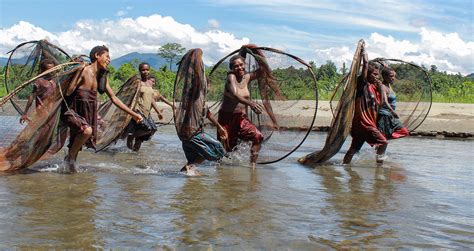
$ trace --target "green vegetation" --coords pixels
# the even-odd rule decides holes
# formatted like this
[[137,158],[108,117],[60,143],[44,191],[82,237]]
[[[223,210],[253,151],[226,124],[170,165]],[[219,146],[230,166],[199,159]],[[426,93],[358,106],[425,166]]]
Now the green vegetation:
[[[432,80],[433,102],[468,103],[474,103],[474,83],[471,78],[465,77],[460,74],[453,75],[438,71],[436,66],[431,66],[428,73]],[[289,99],[314,99],[314,94],[310,91],[308,84],[312,84],[308,70],[301,68],[289,67],[284,69],[274,69],[273,74],[280,84],[283,95]],[[400,101],[411,100],[421,94],[420,87],[420,83],[426,83],[425,75],[420,71],[413,71],[414,67],[409,67],[405,64],[394,64],[390,66],[397,71],[397,77],[399,80],[394,87]],[[326,63],[318,67],[311,61],[310,63],[318,80],[319,100],[329,100],[338,83],[342,80],[343,76],[342,72],[347,71],[345,68],[338,70],[333,62],[327,61]],[[138,60],[133,61],[122,65],[117,69],[110,65],[109,68],[109,83],[115,92],[129,78],[138,73]],[[158,83],[157,88],[166,98],[171,99],[173,94],[175,74],[165,66],[159,69],[151,69]],[[209,95],[209,100],[219,100],[222,96],[226,75],[228,70],[226,65],[221,65],[213,74],[210,78],[211,84]],[[4,83],[4,66],[0,74],[0,96],[6,95],[6,91]],[[26,97],[32,90],[25,90],[20,93]],[[207,76],[210,71],[210,67],[206,69]]]
[[5,67],[2,67],[0,74],[0,97],[2,97],[6,95],[7,94],[4,82],[5,80]]
[[172,69],[172,64],[175,58],[176,59],[181,58],[186,49],[183,47],[178,43],[167,43],[160,47],[157,54],[162,58],[166,59],[169,64],[169,69]]

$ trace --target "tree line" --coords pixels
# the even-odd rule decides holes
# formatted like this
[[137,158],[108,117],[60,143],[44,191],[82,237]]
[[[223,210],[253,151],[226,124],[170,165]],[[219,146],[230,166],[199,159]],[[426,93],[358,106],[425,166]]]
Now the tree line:
[[[433,102],[451,102],[474,103],[474,84],[473,79],[459,74],[449,74],[439,71],[435,65],[431,65],[429,68],[422,66],[428,73],[432,81]],[[307,69],[290,66],[286,68],[273,69],[273,75],[277,79],[283,94],[287,99],[314,99],[315,95],[312,91],[312,79]],[[176,63],[183,54],[185,50],[180,44],[174,43],[170,43],[161,47],[157,54],[168,61],[169,65],[165,65],[157,69],[151,69],[151,73],[156,79],[157,84],[156,88],[167,98],[172,98],[173,94],[175,77],[176,73],[171,70],[173,63]],[[318,66],[311,60],[309,64],[316,76],[318,88],[318,95],[320,100],[329,100],[337,86],[341,81],[348,70],[344,63],[339,70],[333,61],[328,61],[324,64]],[[405,65],[398,65],[396,64],[391,66],[397,69],[398,81],[396,86],[394,86],[395,91],[400,94],[401,101],[412,92],[419,91],[420,81],[425,81],[419,70],[417,71]],[[109,64],[109,82],[111,86],[115,91],[132,76],[138,74],[138,66],[141,62],[135,59],[130,62],[122,64],[118,69]],[[211,77],[209,77],[210,67],[206,67],[206,74],[211,83],[208,99],[213,100],[219,100],[222,94],[224,83],[228,70],[227,65],[222,65],[216,69]],[[4,81],[5,67],[2,67],[0,75],[0,96],[6,95],[6,91]]]

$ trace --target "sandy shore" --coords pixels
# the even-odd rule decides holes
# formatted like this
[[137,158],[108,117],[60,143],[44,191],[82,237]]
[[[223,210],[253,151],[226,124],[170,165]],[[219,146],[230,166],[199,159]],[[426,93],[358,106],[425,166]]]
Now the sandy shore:
[[[474,104],[444,103],[433,103],[427,118],[423,123],[416,131],[421,132],[445,132],[474,134]],[[314,114],[314,101],[285,101],[278,105],[279,107],[274,107],[280,126],[288,128],[298,128],[308,124]],[[327,127],[331,124],[332,115],[328,101],[319,101],[316,120],[314,126],[319,127]],[[0,116],[13,116],[17,114],[9,102],[0,111]],[[172,116],[170,108],[161,102],[157,105],[163,108],[165,117],[162,121],[168,122]],[[154,112],[155,121],[158,121]]]

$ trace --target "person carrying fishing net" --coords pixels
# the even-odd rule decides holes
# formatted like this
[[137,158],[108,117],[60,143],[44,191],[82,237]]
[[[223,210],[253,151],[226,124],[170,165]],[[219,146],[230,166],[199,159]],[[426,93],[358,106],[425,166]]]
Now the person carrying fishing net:
[[[252,80],[258,79],[263,72],[260,68],[253,72],[246,72],[245,68],[245,57],[240,54],[231,57],[229,61],[230,72],[228,73],[224,90],[222,103],[218,114],[218,122],[225,128],[228,133],[228,141],[226,145],[226,151],[232,151],[237,144],[239,139],[245,141],[251,141],[252,145],[250,151],[250,163],[254,168],[256,163],[263,139],[263,135],[249,119],[247,113],[248,108],[252,109],[257,114],[262,114],[265,108],[260,104],[251,100],[248,86]],[[249,48],[256,47],[253,45],[248,45]]]
[[[25,108],[24,113],[20,118],[20,125],[30,120],[28,116],[28,112],[34,100],[35,102],[35,108],[37,109],[42,106],[44,101],[48,96],[52,95],[56,88],[56,85],[53,80],[49,79],[47,75],[42,77],[41,77],[34,82],[32,92],[29,97]],[[40,61],[40,73],[47,71],[55,66],[55,61],[51,58],[46,58]]]
[[227,133],[223,126],[218,123],[206,104],[206,97],[209,86],[204,70],[204,65],[202,61],[202,50],[198,48],[188,51],[180,61],[175,82],[174,101],[176,105],[174,112],[175,125],[178,136],[182,142],[182,146],[187,162],[185,166],[179,170],[189,175],[197,175],[195,165],[201,163],[206,160],[211,161],[219,161],[225,156],[225,151],[220,141],[215,139],[204,130],[204,119],[207,118],[217,129],[221,141],[227,141]]
[[141,123],[137,123],[135,120],[131,120],[125,131],[127,135],[127,147],[134,151],[139,151],[140,148],[143,141],[149,141],[157,129],[156,125],[151,116],[151,109],[153,109],[157,112],[159,120],[163,118],[161,111],[156,104],[156,101],[162,101],[173,108],[173,104],[170,102],[156,90],[154,88],[156,79],[150,74],[150,65],[144,61],[139,66],[140,79],[136,101],[132,110],[142,115],[144,119]]
[[377,156],[376,154],[377,163],[383,163],[383,159],[388,142],[386,138],[377,127],[377,121],[378,109],[381,104],[381,94],[379,90],[380,82],[379,76],[380,72],[377,64],[369,64],[368,60],[368,56],[364,45],[361,50],[363,61],[361,76],[358,77],[354,115],[352,121],[351,133],[352,139],[351,145],[344,157],[343,164],[349,164],[354,156],[362,147],[365,142],[372,146],[377,146]]
[[396,94],[392,88],[392,86],[396,77],[396,72],[391,68],[385,65],[382,71],[383,82],[380,86],[381,92],[381,101],[382,103],[378,112],[378,117],[377,126],[387,139],[396,139],[408,136],[409,132],[407,128],[402,124],[396,111]]
[[129,108],[116,97],[108,82],[107,75],[107,67],[110,62],[109,51],[106,46],[95,46],[90,53],[91,64],[85,66],[82,70],[77,72],[67,89],[65,94],[67,104],[63,104],[61,118],[62,123],[69,128],[70,133],[69,146],[69,150],[65,158],[66,167],[72,172],[76,172],[75,163],[78,153],[84,144],[89,148],[96,148],[95,144],[97,137],[97,91],[107,94],[112,102],[121,109],[129,114],[138,122],[142,121],[142,116]]

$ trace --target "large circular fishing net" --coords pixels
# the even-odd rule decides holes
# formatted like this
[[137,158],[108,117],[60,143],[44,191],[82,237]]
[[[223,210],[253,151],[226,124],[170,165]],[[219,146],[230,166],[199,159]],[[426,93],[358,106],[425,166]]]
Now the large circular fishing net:
[[202,60],[202,50],[198,48],[189,50],[183,57],[179,63],[174,86],[173,103],[176,108],[173,113],[173,116],[178,137],[182,140],[188,140],[196,133],[203,130],[204,124],[204,119],[206,115],[206,96],[208,88],[208,83],[205,76],[205,69]]
[[53,82],[56,86],[55,91],[44,99],[41,108],[31,110],[28,114],[29,120],[25,127],[14,137],[4,139],[3,145],[8,145],[4,148],[0,148],[0,171],[13,171],[28,167],[41,158],[44,158],[59,151],[62,147],[67,137],[67,128],[60,125],[61,104],[63,103],[65,92],[71,83],[76,80],[84,65],[76,62],[67,62],[56,66],[20,84],[8,94],[0,99],[0,107],[13,98],[24,89],[34,84],[38,79],[43,78]]
[[[9,93],[20,85],[36,76],[40,73],[40,63],[43,59],[52,58],[56,65],[70,61],[71,57],[63,50],[45,40],[40,40],[38,41],[31,41],[20,44],[9,53],[10,55],[5,68],[5,85],[7,93]],[[16,94],[11,100],[11,102],[14,107],[20,114],[24,114],[26,103],[26,101],[32,92],[33,85],[29,85]],[[26,100],[23,102],[20,100]]]
[[[394,82],[391,86],[396,95],[396,110],[400,120],[409,131],[413,131],[421,125],[428,115],[432,102],[432,83],[430,78],[426,71],[421,67],[417,65],[397,59],[376,58],[369,62],[374,63],[379,67],[380,74],[379,74],[381,83],[383,80],[382,71],[387,67],[394,70],[396,74],[396,78]],[[336,114],[335,108],[339,98],[343,89],[338,87],[335,91],[333,96],[331,99],[331,108],[334,114]]]
[[210,72],[209,79],[211,83],[207,97],[207,101],[213,113],[217,115],[221,106],[221,102],[229,68],[229,59],[234,55],[239,54],[245,57],[246,71],[251,72],[259,70],[263,73],[256,79],[250,82],[248,86],[251,100],[261,104],[265,108],[263,114],[257,114],[250,109],[246,109],[250,121],[262,132],[264,139],[257,163],[262,164],[274,163],[285,158],[295,151],[306,139],[312,128],[316,117],[318,98],[316,79],[309,65],[297,57],[275,49],[266,47],[244,47],[233,52],[218,62]]

